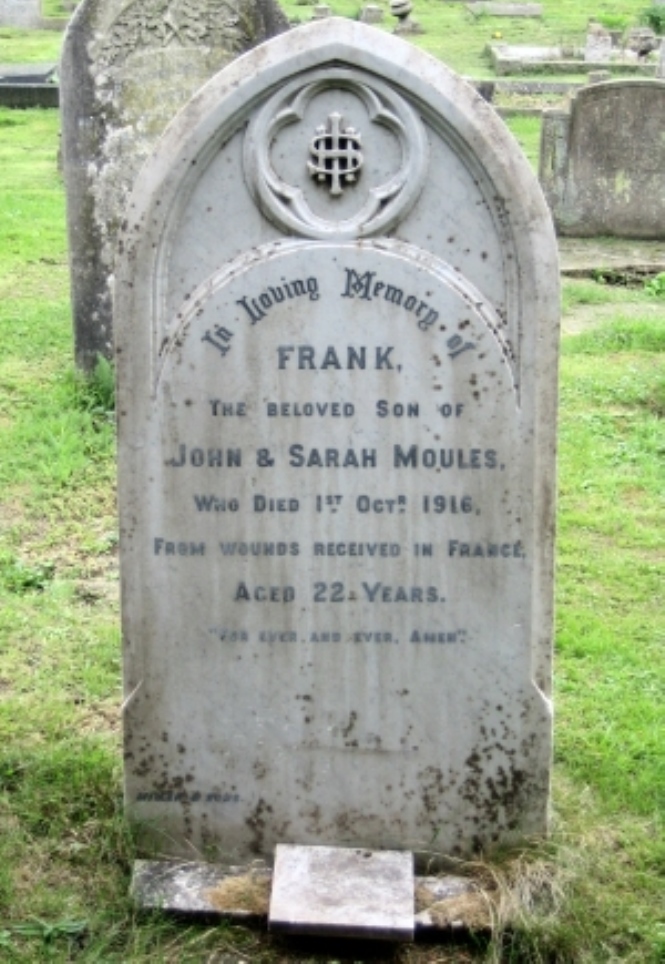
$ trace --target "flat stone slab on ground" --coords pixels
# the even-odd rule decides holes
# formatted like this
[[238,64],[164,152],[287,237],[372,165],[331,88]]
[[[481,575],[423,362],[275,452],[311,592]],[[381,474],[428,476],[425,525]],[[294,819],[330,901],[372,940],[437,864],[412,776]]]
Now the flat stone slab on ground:
[[51,63],[39,64],[41,63],[35,63],[31,64],[0,64],[0,83],[45,83],[53,80],[57,70],[57,64]]
[[204,862],[145,860],[137,860],[134,864],[131,888],[132,897],[142,910],[158,910],[166,913],[213,916],[221,915],[241,919],[267,915],[272,872],[262,861],[255,865],[226,867]]
[[[272,871],[262,860],[249,865],[227,867],[206,862],[151,860],[137,860],[134,865],[131,891],[134,901],[141,910],[196,917],[221,918],[242,922],[250,918],[268,919]],[[490,895],[486,894],[472,878],[450,874],[436,876],[416,876],[414,883],[413,918],[415,933],[423,936],[463,930],[473,932],[489,926],[491,910]]]
[[269,917],[269,928],[293,933],[410,941],[414,934],[414,878],[412,853],[403,852],[289,845],[277,845],[275,853],[275,863]]
[[558,242],[560,259],[561,273],[568,276],[574,276],[587,273],[593,270],[607,268],[622,270],[634,269],[638,267],[651,269],[655,273],[665,270],[665,241],[658,241],[610,238],[600,240],[593,238],[579,238],[559,237]]

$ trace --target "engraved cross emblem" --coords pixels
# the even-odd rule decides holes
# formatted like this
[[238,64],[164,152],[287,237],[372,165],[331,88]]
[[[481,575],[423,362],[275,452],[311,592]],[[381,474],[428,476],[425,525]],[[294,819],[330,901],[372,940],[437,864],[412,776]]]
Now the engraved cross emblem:
[[338,196],[343,193],[344,185],[355,182],[362,168],[364,159],[361,149],[361,134],[352,127],[344,127],[344,120],[341,114],[334,112],[329,115],[326,126],[318,126],[310,144],[310,153],[313,159],[308,162],[308,171],[315,180],[328,183],[331,195]]

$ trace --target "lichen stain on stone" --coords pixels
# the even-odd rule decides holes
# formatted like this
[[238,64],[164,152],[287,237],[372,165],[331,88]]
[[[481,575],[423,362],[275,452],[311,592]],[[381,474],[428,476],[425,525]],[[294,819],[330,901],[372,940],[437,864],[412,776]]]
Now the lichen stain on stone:
[[245,823],[252,833],[252,839],[249,846],[252,853],[259,854],[263,853],[267,822],[270,818],[273,812],[273,807],[260,797],[251,814],[246,818]]
[[419,773],[418,777],[421,782],[421,797],[424,808],[428,815],[433,815],[439,812],[441,800],[444,797],[446,790],[444,775],[440,768],[429,766]]
[[268,768],[265,762],[256,760],[252,767],[255,778],[259,780],[264,778],[268,772]]
[[237,55],[268,36],[287,28],[287,22],[279,7],[266,0],[258,3],[253,0],[244,0],[231,6],[227,0],[190,0],[185,4],[176,0],[158,0],[157,5],[147,10],[141,1],[127,4],[118,16],[109,24],[100,39],[97,55],[101,63],[117,64],[125,60],[137,50],[152,50],[180,48],[183,52],[194,49],[224,48],[230,57]]
[[357,711],[351,711],[346,726],[342,728],[341,732],[344,737],[348,738],[355,726],[358,716]]
[[627,203],[630,203],[632,192],[632,180],[626,171],[619,170],[616,174],[614,180],[614,193],[618,199],[620,198]]

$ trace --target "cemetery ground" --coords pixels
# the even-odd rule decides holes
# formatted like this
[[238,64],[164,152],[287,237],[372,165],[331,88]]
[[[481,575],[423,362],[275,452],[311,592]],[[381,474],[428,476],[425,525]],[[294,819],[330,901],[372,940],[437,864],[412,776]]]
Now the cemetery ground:
[[[333,960],[576,962],[661,962],[665,956],[663,795],[665,783],[663,748],[663,470],[665,398],[665,279],[597,275],[564,281],[559,446],[559,511],[555,695],[556,738],[552,836],[513,853],[496,854],[453,868],[474,878],[486,899],[487,914],[475,937],[403,948],[271,940],[260,930],[224,924],[209,928],[136,915],[126,892],[135,849],[122,813],[120,739],[120,642],[118,625],[113,376],[105,365],[88,384],[73,372],[63,194],[56,163],[59,120],[55,112],[0,110],[0,432],[2,437],[0,528],[0,957],[11,961],[198,962]],[[532,160],[537,152],[538,122],[530,117],[510,123]],[[445,58],[461,72],[480,74],[471,61],[478,42],[467,33],[467,53]],[[587,22],[588,5],[560,2],[559,14]],[[430,4],[431,15],[461,16],[463,4]],[[602,5],[608,13],[639,12],[645,2]],[[24,51],[18,59],[55,59],[55,54]],[[531,41],[539,26],[525,23]]]
[[[558,0],[544,3],[543,18],[509,18],[469,13],[465,3],[446,0],[415,0],[414,15],[425,31],[410,38],[413,43],[442,60],[461,74],[481,78],[492,76],[489,61],[483,53],[487,44],[499,41],[509,44],[579,46],[583,44],[588,19],[594,17],[611,30],[620,30],[639,24],[651,0]],[[0,27],[0,63],[31,61],[56,61],[59,56],[61,35],[53,30],[33,31]],[[292,22],[308,22],[311,18],[314,0],[284,0],[282,6]],[[357,18],[362,5],[358,0],[331,0],[329,5],[336,15]],[[42,13],[51,19],[65,16],[64,0],[42,0]],[[392,31],[395,21],[388,11],[388,3],[380,0],[385,10],[384,22],[378,28]],[[561,74],[557,79],[583,79],[582,75],[567,77]]]
[[351,950],[269,940],[258,931],[224,925],[210,929],[136,917],[126,894],[134,845],[122,815],[120,741],[120,645],[118,622],[112,372],[103,366],[89,385],[73,373],[62,189],[56,166],[58,118],[54,111],[0,112],[2,182],[0,220],[4,225],[0,264],[0,430],[2,441],[0,716],[0,949],[7,960],[184,961],[335,959],[574,961],[659,961],[665,952],[663,798],[663,497],[665,300],[659,281],[627,288],[584,277],[564,283],[564,333],[561,378],[556,694],[556,757],[552,838],[521,851],[456,869],[474,875],[492,903],[491,927],[470,942],[396,950],[356,946]]

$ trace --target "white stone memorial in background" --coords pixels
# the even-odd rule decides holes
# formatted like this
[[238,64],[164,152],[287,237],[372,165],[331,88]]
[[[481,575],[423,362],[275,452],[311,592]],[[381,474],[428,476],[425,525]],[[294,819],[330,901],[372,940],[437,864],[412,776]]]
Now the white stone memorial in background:
[[367,4],[361,9],[360,16],[361,22],[369,24],[382,22],[384,19],[384,12],[381,6],[374,4]]
[[612,59],[612,38],[610,32],[600,24],[591,22],[588,28],[584,56],[585,62],[603,63]]
[[8,26],[20,28],[38,28],[42,24],[40,0],[0,0],[0,26]]
[[125,765],[127,810],[163,854],[235,861],[272,853],[277,843],[353,846],[462,855],[546,830],[551,754],[550,674],[558,297],[557,250],[548,212],[529,164],[493,110],[462,79],[412,46],[358,23],[334,19],[296,29],[245,55],[212,79],[171,124],[139,178],[128,208],[119,257],[116,307],[123,631],[125,662]]

